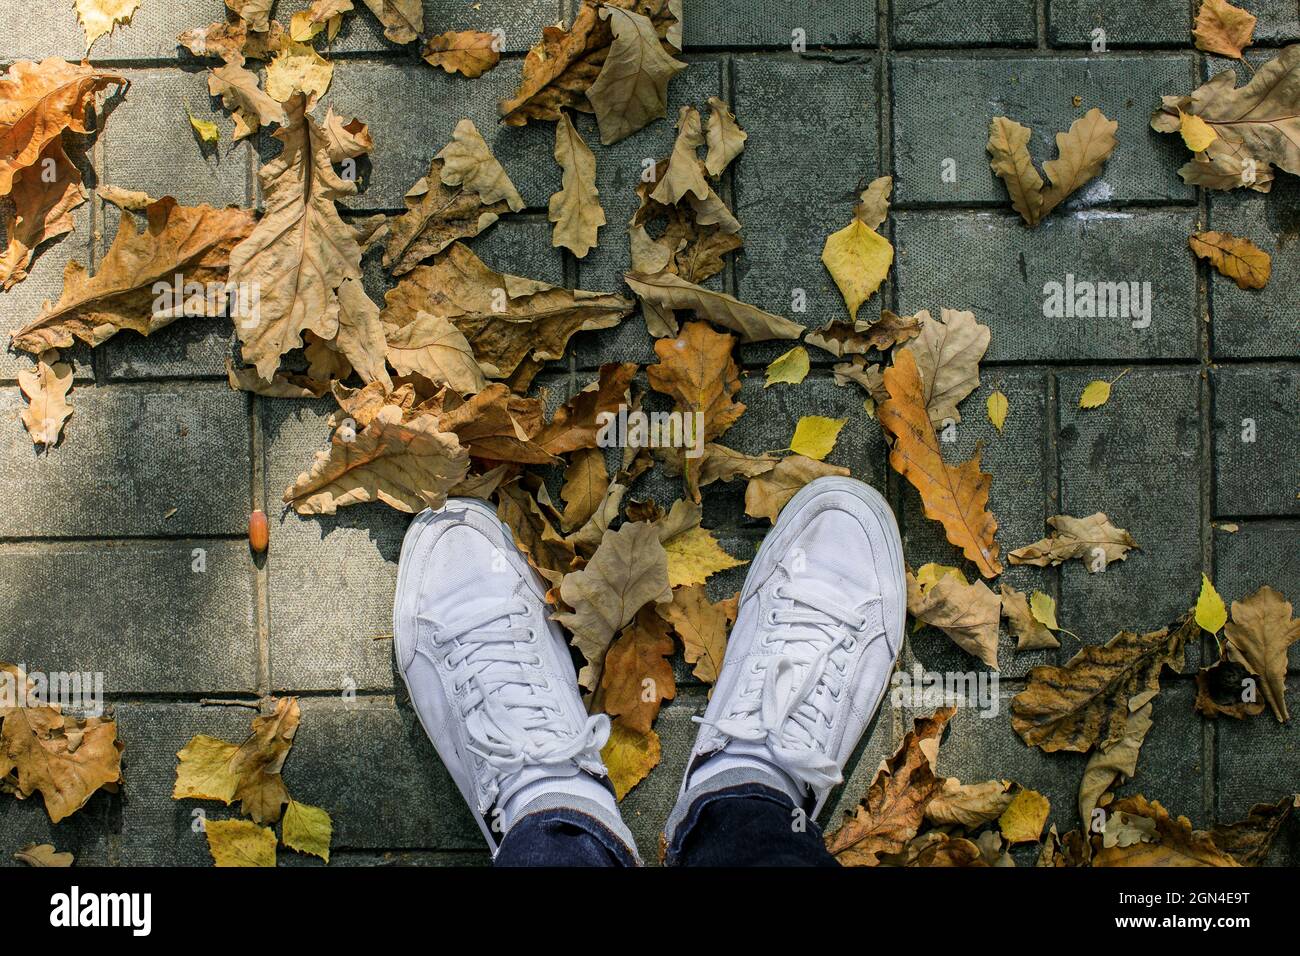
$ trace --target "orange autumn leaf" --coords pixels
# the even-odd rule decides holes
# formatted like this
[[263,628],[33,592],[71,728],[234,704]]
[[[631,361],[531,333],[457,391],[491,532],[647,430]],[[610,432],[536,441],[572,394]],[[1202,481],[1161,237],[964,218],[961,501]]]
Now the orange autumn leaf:
[[987,509],[991,475],[980,471],[978,450],[972,458],[954,467],[943,462],[937,437],[926,410],[922,381],[914,358],[908,350],[901,350],[891,367],[884,372],[884,382],[890,397],[879,407],[878,415],[881,425],[895,438],[890,454],[890,465],[913,484],[921,495],[925,517],[942,522],[949,541],[963,551],[985,577],[994,577],[1002,571],[995,536],[997,521]]
[[661,701],[675,699],[676,689],[672,668],[667,659],[674,649],[668,622],[657,614],[655,606],[651,605],[642,609],[630,625],[626,627],[607,651],[601,682],[603,708],[606,713],[618,717],[630,729],[643,734],[648,733],[660,709]]

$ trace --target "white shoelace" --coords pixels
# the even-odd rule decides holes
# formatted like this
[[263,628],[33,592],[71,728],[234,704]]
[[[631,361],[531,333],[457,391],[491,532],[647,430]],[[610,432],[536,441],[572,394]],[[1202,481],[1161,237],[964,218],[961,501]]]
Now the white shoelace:
[[510,625],[513,618],[528,613],[528,607],[518,599],[504,605],[496,598],[475,601],[448,626],[422,616],[420,621],[432,627],[432,644],[452,673],[455,690],[468,686],[471,691],[460,703],[471,743],[469,748],[493,769],[496,783],[527,766],[552,766],[566,771],[575,761],[600,761],[600,753],[610,734],[609,718],[602,714],[588,718],[581,732],[572,735],[559,711],[538,690],[547,690],[547,680],[539,670],[542,660],[536,653],[537,632],[530,628]]
[[[765,665],[761,683],[749,685],[738,697],[738,710],[712,724],[720,732],[738,741],[762,743],[770,750],[778,765],[797,781],[817,790],[833,786],[842,780],[841,768],[829,752],[826,736],[833,723],[834,707],[838,702],[848,669],[834,658],[836,650],[854,651],[859,641],[870,641],[881,635],[858,636],[867,624],[864,616],[842,607],[834,597],[805,586],[793,590],[788,582],[777,586],[773,596],[790,602],[791,606],[770,611],[765,624],[772,653]],[[802,667],[802,678],[796,673]]]

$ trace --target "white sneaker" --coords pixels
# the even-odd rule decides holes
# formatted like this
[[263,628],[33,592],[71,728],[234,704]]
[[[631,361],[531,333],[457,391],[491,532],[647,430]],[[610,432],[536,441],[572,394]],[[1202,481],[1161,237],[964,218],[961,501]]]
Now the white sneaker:
[[611,730],[607,715],[588,716],[580,698],[575,669],[560,627],[549,620],[542,586],[491,507],[478,499],[451,499],[442,509],[422,511],[413,521],[403,542],[394,612],[394,645],[397,662],[422,725],[469,805],[475,810],[484,834],[494,854],[503,832],[498,810],[523,789],[529,794],[550,789],[548,781],[565,780],[570,791],[603,787],[593,779],[607,776],[600,754]]
[[[823,477],[808,484],[784,507],[751,566],[741,596],[737,619],[728,641],[723,668],[703,717],[681,793],[708,778],[708,758],[717,760],[716,768],[732,762],[718,752],[776,767],[792,784],[793,795],[816,798],[811,814],[817,816],[833,788],[842,780],[843,768],[880,704],[902,645],[906,608],[906,584],[901,540],[893,513],[884,498],[870,486],[849,478]],[[688,809],[679,801],[675,821]]]

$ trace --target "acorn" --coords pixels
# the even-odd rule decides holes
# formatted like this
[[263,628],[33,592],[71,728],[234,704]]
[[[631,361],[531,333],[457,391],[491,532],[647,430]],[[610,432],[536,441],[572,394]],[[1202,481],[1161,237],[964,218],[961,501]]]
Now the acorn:
[[250,515],[248,536],[250,546],[255,553],[262,553],[266,551],[269,541],[269,530],[267,518],[261,508],[253,511]]

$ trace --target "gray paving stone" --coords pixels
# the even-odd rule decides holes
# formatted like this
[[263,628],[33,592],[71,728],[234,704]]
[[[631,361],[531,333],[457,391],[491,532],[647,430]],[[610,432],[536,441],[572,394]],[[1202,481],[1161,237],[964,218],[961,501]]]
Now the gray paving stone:
[[[232,356],[235,336],[231,321],[226,318],[183,318],[147,337],[125,330],[100,347],[109,380],[127,380],[173,378],[226,378],[226,360]],[[105,249],[109,248],[125,214],[106,202],[103,207]],[[145,228],[141,218],[136,224],[137,229]]]
[[[450,30],[504,31],[503,52],[523,52],[540,41],[543,27],[557,23],[561,18],[561,6],[554,0],[485,0],[481,3],[465,4],[449,0],[424,0],[424,35],[429,36]],[[398,45],[386,39],[380,22],[362,2],[356,2],[354,13],[345,17],[343,26],[331,46],[333,53],[404,53],[415,56],[421,44]],[[284,0],[275,7],[276,18],[287,26],[293,13],[310,6],[310,0]]]
[[[576,263],[578,288],[632,295],[621,277],[631,266],[626,226],[640,204],[635,191],[647,163],[668,158],[676,137],[676,118],[682,106],[693,105],[707,119],[707,98],[722,95],[723,60],[689,58],[690,66],[669,84],[668,117],[611,146],[601,147],[593,116],[575,116],[575,125],[596,155],[597,190],[608,224],[599,230],[599,245]],[[578,368],[596,368],[608,361],[635,361],[644,364],[656,361],[652,340],[638,311],[614,329],[578,334],[573,341],[573,351]],[[721,274],[705,283],[712,289],[724,289]],[[738,123],[748,128],[746,116],[737,112]]]
[[[1149,130],[1149,113],[1162,94],[1189,90],[1194,73],[1191,56],[1148,56],[1114,54],[1088,58],[969,58],[899,55],[893,64],[895,199],[899,205],[920,203],[993,204],[1011,208],[1004,185],[992,173],[986,148],[990,120],[1005,115],[1033,129],[1029,150],[1039,165],[1055,156],[1055,136],[1093,106],[1118,123],[1119,145],[1100,176],[1066,203],[1073,207],[1132,202],[1190,202],[1196,194],[1176,175],[1187,154],[1182,144]],[[943,182],[942,169],[946,159],[955,160],[955,182]]]
[[0,407],[7,425],[0,448],[0,476],[17,497],[33,503],[30,507],[6,509],[0,520],[0,535],[19,537],[44,536],[164,536],[242,534],[247,530],[249,491],[249,443],[246,399],[224,385],[80,388],[70,394],[74,409],[58,446],[39,456],[18,419],[24,402],[15,388],[0,391]]
[[[549,123],[535,123],[519,128],[499,124],[496,103],[515,92],[521,61],[511,59],[472,83],[430,68],[422,62],[336,61],[332,85],[324,100],[337,114],[366,121],[376,145],[367,189],[345,205],[354,210],[403,210],[402,198],[415,181],[427,173],[432,159],[447,144],[458,121],[470,117],[530,207],[545,208],[552,192],[559,188],[560,172],[552,157],[554,126]],[[262,137],[258,145],[262,163],[279,152],[278,142]]]
[[1258,0],[1249,6],[1249,11],[1257,16],[1257,22],[1254,36],[1257,43],[1284,43],[1300,39],[1300,9],[1288,0]]
[[276,689],[340,691],[352,686],[363,689],[391,689],[395,682],[391,639],[393,599],[400,546],[411,517],[382,504],[360,505],[342,509],[335,516],[301,516],[280,502],[284,491],[309,465],[316,450],[326,450],[329,440],[328,417],[337,406],[331,397],[316,401],[260,400],[271,538],[267,568],[270,609],[271,684]]
[[[993,476],[989,508],[999,521],[997,537],[1006,571],[995,581],[987,582],[995,592],[1003,580],[1027,594],[1039,589],[1054,594],[1056,574],[1050,570],[1007,564],[1005,554],[1022,543],[1039,538],[1047,516],[1053,514],[1051,496],[1056,494],[1046,437],[1047,372],[1043,369],[983,369],[981,386],[961,404],[962,421],[953,426],[954,443],[941,445],[950,464],[968,459],[982,444],[981,469]],[[962,568],[970,581],[979,574],[947,540],[941,524],[925,518],[918,492],[904,481],[902,526],[905,558],[914,571],[930,561]],[[915,631],[908,630],[909,663],[914,660],[935,671],[982,669],[983,665],[955,645],[944,633],[930,627]],[[1000,638],[999,663],[1004,678],[1023,676],[1030,667],[1056,660],[1051,651],[1014,652],[1015,639],[1004,630]],[[1010,409],[1001,435],[987,419],[987,397],[998,388],[1008,397]]]
[[284,771],[286,784],[294,797],[329,810],[334,821],[334,845],[341,849],[386,850],[416,849],[461,850],[486,850],[486,843],[469,809],[439,759],[408,702],[403,699],[396,704],[386,698],[358,698],[354,703],[325,697],[302,701],[302,724]]
[[[1191,8],[1184,0],[1150,0],[1140,5],[1107,0],[1051,0],[1047,5],[1047,33],[1049,43],[1054,46],[1093,47],[1095,40],[1103,40],[1108,49],[1119,47],[1188,46],[1192,27]],[[1099,29],[1105,32],[1095,37],[1093,31]]]
[[[1053,361],[1076,359],[1140,360],[1153,357],[1194,359],[1198,356],[1199,328],[1195,266],[1185,251],[1185,238],[1195,227],[1194,209],[1057,213],[1030,231],[1018,217],[992,213],[904,212],[896,215],[898,304],[903,315],[927,308],[936,318],[940,307],[972,310],[993,332],[986,360]],[[1150,307],[1149,327],[1136,329],[1132,298],[1129,314],[1095,296],[1087,300],[1094,310],[1110,313],[1100,317],[1046,317],[1050,284],[1063,295],[1072,274],[1075,283],[1125,283],[1130,296],[1134,282]],[[962,263],[961,273],[953,275],[953,263]]]
[[1000,5],[960,0],[896,0],[892,5],[893,44],[898,47],[1034,46],[1037,35],[1036,4],[1031,0],[1015,0]]
[[[9,544],[0,551],[0,579],[11,583],[0,602],[0,660],[24,662],[31,671],[101,673],[104,693],[109,696],[131,693],[199,693],[254,690],[257,678],[252,559],[244,541],[180,540],[163,542],[73,542],[58,544]],[[19,587],[17,581],[40,581],[40,587]],[[68,600],[50,600],[51,594],[70,595]]]
[[[745,301],[813,328],[849,316],[842,297],[820,259],[826,237],[849,223],[860,191],[879,174],[877,68],[873,57],[843,63],[737,58],[734,63],[736,117],[750,134],[745,150],[734,164],[736,212],[744,227],[745,246],[735,256],[737,296]],[[767,362],[789,348],[791,343],[774,342],[744,347],[745,362]],[[881,301],[888,293],[888,284],[859,309],[859,319],[877,317]],[[792,312],[793,288],[806,290],[806,312]]]
[[37,795],[23,801],[8,796],[0,802],[0,832],[4,835],[0,847],[0,867],[21,867],[26,865],[14,860],[13,853],[32,844],[52,844],[58,852],[73,852],[77,866],[106,866],[113,862],[111,833],[120,810],[120,802],[104,791],[93,796],[87,804],[73,815],[57,824],[51,823],[41,797]]
[[[103,137],[102,182],[159,197],[170,194],[184,204],[245,205],[247,200],[249,151],[247,143],[232,143],[233,127],[217,100],[209,96],[205,72],[184,72],[173,69],[123,69],[132,86],[106,119]],[[189,117],[216,122],[222,135],[219,144],[203,145],[189,123]]]
[[[64,271],[68,262],[74,258],[86,267],[91,259],[90,206],[88,202],[73,213],[75,230],[58,240],[42,245],[30,267],[29,276],[7,291],[0,291],[0,370],[0,380],[15,382],[19,371],[35,366],[34,356],[12,349],[10,334],[38,317],[45,301],[57,301],[62,292]],[[79,346],[62,351],[62,358],[73,365],[75,382],[94,381],[94,369],[89,349]],[[12,219],[12,206],[0,201],[0,234],[7,236]]]
[[1300,395],[1300,369],[1293,366],[1263,366],[1253,365],[1214,368],[1215,488],[1214,507],[1216,515],[1266,516],[1300,514],[1300,501],[1295,497],[1300,480],[1300,428],[1294,414]]
[[34,15],[31,4],[6,4],[0,11],[0,36],[5,36],[5,48],[0,53],[0,61],[9,62],[24,59],[39,61],[49,56],[60,56],[73,61],[79,61],[86,51],[85,36],[80,27],[75,9],[71,4],[49,5],[49,9],[42,9],[39,15]]
[[1215,357],[1242,358],[1293,357],[1297,352],[1295,290],[1300,283],[1300,260],[1295,243],[1300,230],[1300,180],[1284,174],[1278,177],[1269,195],[1242,189],[1230,192],[1208,191],[1211,228],[1251,239],[1272,256],[1272,276],[1263,290],[1240,289],[1233,281],[1210,269],[1211,337]]
[[[1280,725],[1269,711],[1256,717],[1240,720],[1216,720],[1214,728],[1217,763],[1217,820],[1223,824],[1243,819],[1255,803],[1276,802],[1285,796],[1293,795],[1300,776],[1300,723],[1295,720],[1295,711],[1300,701],[1300,679],[1292,677],[1287,680],[1287,703],[1293,719]],[[1295,866],[1300,859],[1300,841],[1292,820],[1279,854],[1283,865]]]
[[[1097,409],[1078,409],[1078,397],[1089,380],[1114,378],[1120,369],[1075,369],[1058,373],[1058,437],[1062,513],[1082,517],[1103,510],[1115,525],[1129,530],[1141,548],[1104,572],[1089,573],[1081,561],[1071,560],[1061,565],[1061,598],[1057,619],[1087,643],[1104,643],[1121,629],[1148,631],[1170,623],[1194,603],[1199,587],[1201,569],[1199,525],[1204,518],[1200,502],[1199,370],[1180,368],[1135,368],[1115,385],[1109,403]],[[1196,648],[1187,648],[1188,667],[1195,666],[1200,658]]]
[[1194,712],[1195,684],[1189,679],[1174,679],[1166,673],[1161,680],[1161,691],[1154,701],[1152,726],[1141,748],[1135,776],[1117,789],[1117,797],[1141,793],[1149,800],[1157,800],[1174,814],[1188,817],[1196,827],[1207,827],[1211,822],[1212,807],[1203,803],[1201,783],[1207,771],[1203,757],[1203,719]]
[[[1272,521],[1236,522],[1238,529],[1235,533],[1217,527],[1213,536],[1215,552],[1215,584],[1225,601],[1239,600],[1252,594],[1263,585],[1271,586],[1294,604],[1300,607],[1300,564],[1296,560],[1297,527],[1294,522]],[[1300,641],[1288,648],[1292,669],[1300,669]]]
[[868,3],[819,3],[813,0],[704,0],[688,10],[685,25],[685,47],[688,51],[701,47],[725,47],[730,49],[782,47],[789,49],[796,38],[795,31],[800,29],[807,48],[855,46],[874,46],[876,42],[876,8]]

